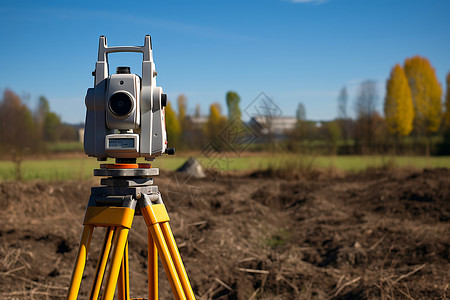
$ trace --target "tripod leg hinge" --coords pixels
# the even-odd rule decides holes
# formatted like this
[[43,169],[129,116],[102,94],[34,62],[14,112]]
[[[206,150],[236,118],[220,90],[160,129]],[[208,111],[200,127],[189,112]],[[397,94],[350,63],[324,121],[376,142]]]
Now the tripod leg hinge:
[[83,225],[106,226],[122,226],[129,229],[131,228],[135,210],[127,207],[94,207],[92,206],[87,208]]
[[147,226],[152,225],[159,223],[168,222],[170,219],[164,204],[155,204],[153,205],[148,205],[141,208],[142,215],[144,216]]

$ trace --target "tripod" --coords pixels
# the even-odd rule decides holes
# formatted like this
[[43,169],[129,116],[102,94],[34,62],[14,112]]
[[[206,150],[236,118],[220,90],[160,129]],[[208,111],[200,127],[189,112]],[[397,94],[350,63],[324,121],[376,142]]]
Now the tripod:
[[[102,291],[102,300],[112,300],[118,286],[118,300],[130,300],[129,291],[128,235],[135,214],[142,214],[147,226],[148,248],[148,279],[149,299],[158,300],[158,253],[160,253],[161,259],[173,293],[176,299],[195,299],[185,269],[169,224],[169,217],[157,186],[153,185],[152,176],[159,175],[159,169],[151,168],[151,164],[121,163],[105,164],[94,170],[94,176],[102,176],[100,187],[92,187],[88,205],[86,210],[83,229],[79,248],[68,292],[67,300],[77,299],[92,236],[95,227],[106,227],[105,234],[93,281],[89,299],[97,299]],[[106,279],[104,284],[103,280],[107,266]]]

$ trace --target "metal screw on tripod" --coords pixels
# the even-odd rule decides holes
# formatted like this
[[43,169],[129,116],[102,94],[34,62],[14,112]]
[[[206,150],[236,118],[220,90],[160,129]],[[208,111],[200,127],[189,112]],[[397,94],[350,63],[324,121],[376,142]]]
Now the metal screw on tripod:
[[138,200],[142,198],[142,193],[138,193],[136,197],[137,201]]

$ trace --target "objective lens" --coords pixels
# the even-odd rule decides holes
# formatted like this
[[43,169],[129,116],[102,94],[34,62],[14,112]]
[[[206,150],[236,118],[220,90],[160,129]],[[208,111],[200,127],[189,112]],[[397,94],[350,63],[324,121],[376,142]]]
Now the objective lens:
[[112,113],[116,115],[116,116],[123,117],[128,115],[131,113],[133,106],[133,101],[129,95],[125,93],[121,92],[112,95],[109,100],[109,107]]

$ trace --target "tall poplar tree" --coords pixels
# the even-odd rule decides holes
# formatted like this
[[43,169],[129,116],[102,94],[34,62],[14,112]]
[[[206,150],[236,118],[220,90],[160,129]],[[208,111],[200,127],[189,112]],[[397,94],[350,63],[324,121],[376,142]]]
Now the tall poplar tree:
[[349,120],[347,111],[348,101],[348,95],[346,87],[344,86],[340,91],[338,98],[338,116],[341,127],[342,134],[345,142],[346,152],[348,152],[349,144],[348,140],[349,138]]
[[391,70],[390,78],[387,80],[386,89],[386,93],[384,105],[384,109],[388,130],[399,139],[402,136],[406,136],[412,131],[413,127],[414,112],[411,91],[403,68],[397,63]]
[[449,71],[446,77],[446,85],[445,106],[444,120],[443,136],[443,140],[440,146],[439,152],[446,155],[450,154],[450,73]]
[[445,105],[445,109],[446,109],[444,117],[444,124],[446,128],[446,130],[450,131],[450,73],[449,71],[446,77],[446,86]]
[[185,121],[186,115],[187,105],[187,101],[186,97],[182,94],[180,94],[177,99],[178,111],[178,117],[180,125],[182,128],[183,129]]
[[430,135],[429,134],[438,130],[441,122],[442,112],[442,104],[441,102],[442,90],[436,76],[435,71],[428,59],[420,56],[415,56],[405,60],[404,68],[408,81],[411,90],[414,108],[414,125],[418,133]]
[[240,97],[236,92],[230,91],[226,93],[226,101],[228,109],[229,121],[231,121],[237,118],[240,120],[241,118],[241,111],[239,107],[240,99]]
[[225,128],[226,122],[226,117],[222,116],[221,111],[221,107],[219,103],[213,103],[210,107],[210,111],[209,115],[208,120],[205,127],[206,134],[209,139],[216,139],[219,135],[221,131]]

